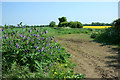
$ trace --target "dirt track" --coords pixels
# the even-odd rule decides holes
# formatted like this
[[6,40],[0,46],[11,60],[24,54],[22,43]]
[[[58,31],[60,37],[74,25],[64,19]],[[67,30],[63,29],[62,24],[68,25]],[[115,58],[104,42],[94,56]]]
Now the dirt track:
[[86,77],[89,78],[111,78],[118,77],[118,73],[117,68],[119,68],[120,66],[118,64],[118,52],[119,54],[118,49],[120,49],[110,45],[102,45],[101,43],[97,43],[90,39],[88,35],[86,37],[86,34],[84,39],[84,37],[80,37],[80,35],[76,34],[78,35],[69,34],[71,35],[67,35],[63,37],[58,37],[56,38],[61,45],[67,50],[67,52],[71,54],[72,56],[71,60],[72,60],[73,63],[77,64],[76,68],[75,66],[75,72],[79,73],[86,74]]

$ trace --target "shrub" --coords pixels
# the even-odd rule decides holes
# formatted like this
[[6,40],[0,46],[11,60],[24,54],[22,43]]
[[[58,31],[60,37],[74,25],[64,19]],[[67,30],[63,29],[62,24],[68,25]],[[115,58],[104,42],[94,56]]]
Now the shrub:
[[67,27],[68,26],[68,22],[62,22],[57,25],[60,27]]
[[112,26],[112,28],[120,28],[120,18],[118,19],[113,21]]
[[81,23],[77,21],[76,22],[70,21],[68,24],[69,27],[74,28],[82,28],[83,27],[82,23]]
[[49,26],[52,27],[56,27],[56,23],[53,21],[51,22],[50,22]]

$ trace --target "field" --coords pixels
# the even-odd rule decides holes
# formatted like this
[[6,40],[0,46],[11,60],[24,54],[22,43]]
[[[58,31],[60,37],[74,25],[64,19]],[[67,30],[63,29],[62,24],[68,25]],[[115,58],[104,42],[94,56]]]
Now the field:
[[[119,66],[117,63],[118,57],[117,57],[119,52],[117,50],[120,48],[117,46],[109,45],[108,46],[106,42],[102,43],[99,43],[93,39],[96,37],[98,38],[101,33],[105,32],[105,29],[100,29],[70,28],[61,28],[41,27],[32,27],[28,28],[24,27],[14,28],[4,28],[1,30],[3,35],[2,36],[2,50],[3,62],[2,67],[3,65],[3,70],[2,72],[3,78],[77,78],[81,79],[86,78],[112,78],[117,77],[117,73],[116,70]],[[107,35],[109,33],[107,33],[103,35]],[[95,37],[93,38],[90,37]]]
[[83,28],[90,28],[101,29],[108,28],[112,26],[83,26]]

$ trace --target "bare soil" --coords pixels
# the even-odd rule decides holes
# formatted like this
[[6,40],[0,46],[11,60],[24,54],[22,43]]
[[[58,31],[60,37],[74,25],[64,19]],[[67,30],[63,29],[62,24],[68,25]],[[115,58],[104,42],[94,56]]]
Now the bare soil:
[[56,37],[57,41],[66,49],[66,51],[72,55],[71,59],[73,63],[77,64],[75,68],[74,69],[75,72],[77,73],[86,74],[86,78],[113,78],[118,77],[118,69],[120,66],[120,64],[118,64],[119,59],[118,59],[120,52],[120,48],[117,47],[112,45],[103,45],[102,43],[98,43],[91,39],[89,35],[81,34],[71,34],[67,35],[64,35]]

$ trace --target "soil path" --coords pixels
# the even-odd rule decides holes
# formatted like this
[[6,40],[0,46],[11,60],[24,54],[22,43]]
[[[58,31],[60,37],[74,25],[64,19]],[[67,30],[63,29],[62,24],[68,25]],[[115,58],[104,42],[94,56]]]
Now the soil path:
[[75,68],[75,72],[79,73],[86,74],[86,77],[89,78],[111,78],[118,77],[118,75],[117,68],[120,67],[118,64],[118,48],[114,47],[116,46],[107,45],[103,45],[100,43],[95,42],[89,38],[89,35],[79,34],[80,35],[76,34],[68,34],[70,35],[59,36],[61,37],[56,37],[56,38],[58,41],[67,51],[69,53],[73,56],[72,57],[71,59],[73,63],[77,64],[77,66]]

